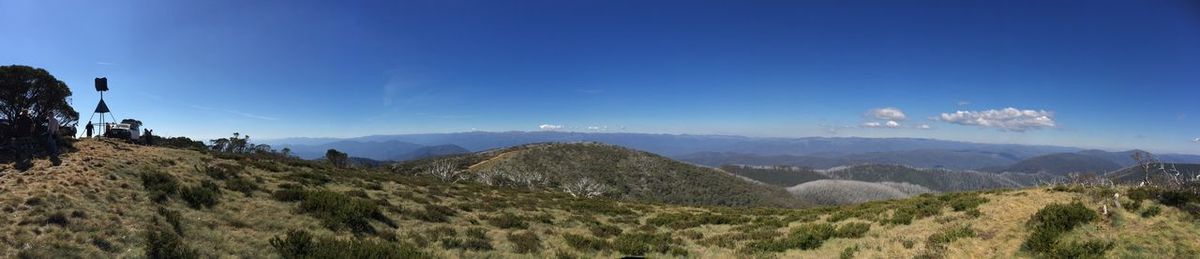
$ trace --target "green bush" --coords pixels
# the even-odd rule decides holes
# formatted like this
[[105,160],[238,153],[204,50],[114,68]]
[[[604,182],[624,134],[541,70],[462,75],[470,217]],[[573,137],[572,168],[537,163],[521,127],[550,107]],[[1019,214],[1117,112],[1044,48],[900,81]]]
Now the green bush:
[[316,238],[304,231],[290,231],[285,237],[273,237],[269,242],[282,258],[334,258],[338,259],[373,258],[433,258],[416,248],[406,244],[398,245],[385,242],[381,242],[359,239],[342,240],[329,238]]
[[159,207],[157,211],[158,215],[162,216],[165,221],[170,225],[171,225],[176,234],[182,236],[184,233],[182,222],[182,216],[180,212],[170,210],[164,207]]
[[706,213],[695,214],[691,213],[670,213],[666,214],[661,214],[647,220],[647,224],[658,226],[665,226],[674,229],[684,229],[706,225],[742,224],[748,221],[746,217],[720,214]]
[[839,259],[850,259],[854,258],[854,254],[858,251],[859,251],[859,247],[857,245],[853,246],[847,247],[839,254]]
[[219,201],[221,193],[220,188],[214,183],[205,179],[199,185],[186,187],[181,190],[180,195],[183,200],[187,202],[190,207],[197,209],[214,207]]
[[299,208],[304,212],[308,213],[321,220],[326,227],[335,230],[345,227],[356,233],[369,233],[374,232],[373,228],[369,223],[369,219],[375,219],[390,225],[395,225],[392,221],[383,215],[374,201],[350,197],[340,193],[324,190],[306,192]]
[[259,190],[259,185],[255,182],[246,178],[240,177],[236,177],[226,181],[225,184],[226,189],[243,193],[249,198],[255,191]]
[[200,257],[198,251],[188,247],[177,233],[162,226],[158,221],[157,217],[155,217],[152,224],[145,234],[145,239],[146,245],[145,256],[152,259],[167,258],[175,259],[180,258],[187,259]]
[[1090,222],[1099,218],[1099,215],[1087,208],[1082,203],[1077,202],[1070,204],[1051,204],[1041,209],[1027,222],[1027,226],[1032,230],[1031,236],[1023,243],[1022,248],[1037,253],[1047,253],[1052,252],[1059,236],[1071,230],[1080,225]]
[[489,240],[485,239],[469,238],[465,239],[451,238],[442,238],[440,241],[442,245],[445,249],[460,249],[481,251],[485,251],[494,249]]
[[962,225],[964,226],[958,226],[943,230],[940,232],[935,233],[929,236],[926,243],[928,247],[932,248],[941,246],[945,244],[961,238],[975,237],[976,234],[973,229],[968,226]]
[[835,232],[834,237],[841,238],[858,238],[862,237],[865,233],[869,231],[872,224],[855,222],[851,223],[844,224],[838,227]]
[[306,191],[299,189],[279,189],[272,193],[272,197],[276,200],[285,202],[289,202],[302,201],[305,197]]
[[507,237],[510,242],[513,243],[515,252],[520,253],[528,253],[540,251],[542,247],[540,238],[535,233],[526,231],[525,232],[515,233],[509,233]]
[[571,247],[577,250],[584,251],[603,251],[611,249],[611,244],[604,239],[589,237],[567,233],[563,235],[565,242]]
[[988,201],[986,198],[980,197],[977,195],[970,195],[968,196],[963,196],[952,199],[949,203],[951,208],[955,211],[965,211],[977,208],[980,205]]
[[615,249],[619,252],[626,255],[646,255],[653,252],[662,253],[668,253],[674,245],[674,240],[666,233],[657,234],[653,233],[627,233],[616,237],[612,244]]
[[1144,218],[1148,218],[1156,216],[1160,214],[1162,210],[1163,209],[1159,206],[1152,206],[1148,207],[1140,213],[1140,216]]
[[781,252],[793,249],[797,249],[808,250],[818,248],[827,240],[836,235],[836,229],[831,225],[827,223],[810,223],[792,229],[790,234],[785,237],[748,243],[744,248],[744,252],[750,253],[765,252]]
[[454,209],[444,206],[437,205],[431,204],[425,204],[423,212],[416,213],[415,217],[420,220],[428,222],[446,222],[450,219],[448,218],[454,216],[458,213]]
[[622,234],[623,230],[620,228],[615,226],[602,224],[597,224],[589,227],[589,229],[593,235],[597,237],[604,238],[610,237]]
[[488,223],[494,226],[498,227],[502,229],[524,229],[528,228],[528,224],[525,219],[521,217],[511,213],[506,212],[499,215],[493,216],[487,218]]
[[1092,241],[1078,242],[1061,242],[1054,245],[1053,250],[1043,255],[1046,257],[1051,258],[1103,258],[1105,253],[1115,246],[1112,242],[1096,240],[1090,240]]
[[239,165],[229,164],[214,164],[201,167],[196,165],[196,170],[206,175],[215,180],[224,180],[236,177],[245,169]]
[[167,201],[169,198],[177,193],[180,185],[178,180],[171,174],[159,171],[143,172],[140,177],[144,187],[153,201],[160,203]]

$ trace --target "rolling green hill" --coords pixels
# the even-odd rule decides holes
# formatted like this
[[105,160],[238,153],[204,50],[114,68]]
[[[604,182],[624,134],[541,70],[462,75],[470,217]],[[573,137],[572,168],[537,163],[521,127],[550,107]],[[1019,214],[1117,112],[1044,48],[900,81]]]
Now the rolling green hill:
[[[396,171],[403,173],[413,173],[427,168],[440,162],[453,161],[454,167],[466,171],[468,179],[477,180],[481,176],[493,178],[501,175],[509,185],[530,186],[543,189],[558,190],[586,179],[599,183],[602,196],[626,200],[646,201],[688,205],[761,206],[797,206],[801,205],[781,188],[749,182],[725,172],[683,163],[650,153],[616,146],[591,142],[578,143],[554,143],[532,144],[453,157],[415,161],[396,165]],[[524,178],[537,178],[536,183],[529,183]]]

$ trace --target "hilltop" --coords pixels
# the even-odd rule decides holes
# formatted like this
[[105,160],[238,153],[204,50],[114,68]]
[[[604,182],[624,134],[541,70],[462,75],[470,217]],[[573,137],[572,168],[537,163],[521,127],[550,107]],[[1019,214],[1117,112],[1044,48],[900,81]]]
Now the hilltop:
[[[139,146],[85,139],[74,144],[78,151],[65,154],[60,167],[39,160],[29,172],[0,167],[0,208],[7,216],[0,219],[0,257],[40,258],[177,256],[228,257],[326,256],[340,258],[372,256],[399,258],[561,257],[676,256],[727,258],[764,257],[797,258],[896,258],[929,257],[971,258],[1047,256],[1188,257],[1200,256],[1200,245],[1193,240],[1200,232],[1193,215],[1186,210],[1200,199],[1163,200],[1151,190],[1080,187],[1013,189],[917,196],[910,198],[843,206],[810,208],[690,206],[616,198],[579,198],[554,189],[483,185],[472,181],[445,181],[421,171],[410,174],[366,168],[333,168],[324,163],[275,157]],[[542,156],[539,150],[563,152],[581,145],[551,145],[498,150],[477,156],[483,168],[501,168]],[[1124,193],[1123,210],[1111,206],[1112,191]],[[1066,222],[1045,221],[1039,215],[1062,215]],[[495,159],[513,150],[517,158]],[[654,156],[635,155],[643,161]]]

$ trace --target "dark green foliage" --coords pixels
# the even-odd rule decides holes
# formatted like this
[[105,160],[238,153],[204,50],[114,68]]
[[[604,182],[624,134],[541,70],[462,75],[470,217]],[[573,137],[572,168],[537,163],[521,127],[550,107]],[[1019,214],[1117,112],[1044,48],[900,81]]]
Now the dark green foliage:
[[1053,252],[1055,245],[1058,241],[1058,237],[1064,233],[1068,232],[1078,226],[1099,218],[1098,214],[1087,208],[1081,203],[1076,202],[1071,204],[1051,204],[1041,209],[1027,222],[1027,226],[1032,230],[1031,236],[1023,243],[1022,247],[1027,250],[1040,254]]
[[840,225],[835,232],[834,237],[841,238],[858,238],[862,237],[865,233],[869,231],[872,224],[866,223],[853,222]]
[[541,240],[536,233],[525,231],[526,232],[514,233],[509,233],[507,237],[510,242],[513,243],[515,252],[520,253],[526,253],[537,252],[542,249]]
[[966,211],[965,214],[966,215],[972,218],[977,218],[981,216],[982,216],[982,212],[976,208],[975,209],[971,209]]
[[217,204],[221,195],[220,187],[211,181],[205,180],[198,185],[185,187],[180,191],[180,195],[183,200],[187,202],[189,206],[196,209],[207,208],[211,208]]
[[620,206],[620,203],[610,201],[601,199],[577,199],[566,203],[562,206],[564,210],[584,212],[606,215],[627,215],[634,214],[634,212],[627,208]]
[[661,214],[646,221],[647,224],[658,226],[665,226],[674,229],[684,229],[706,225],[742,224],[750,220],[741,216],[707,213],[669,213],[667,214]]
[[269,242],[282,258],[294,259],[303,258],[329,258],[344,259],[371,258],[433,258],[416,248],[406,244],[399,245],[383,242],[360,239],[343,240],[330,238],[317,238],[303,231],[291,231],[284,237],[274,237]]
[[1160,206],[1150,206],[1143,210],[1140,214],[1140,216],[1144,218],[1148,218],[1156,216],[1160,214],[1162,209]]
[[1153,187],[1138,187],[1128,191],[1128,197],[1133,200],[1138,202],[1149,199],[1154,200],[1163,205],[1174,207],[1189,213],[1194,216],[1200,216],[1200,212],[1195,204],[1200,202],[1200,194],[1187,190],[1168,189]]
[[964,211],[974,209],[980,205],[989,201],[985,198],[977,196],[962,196],[962,197],[951,199],[949,203],[951,208],[955,211]]
[[486,219],[488,223],[494,226],[504,229],[523,229],[528,228],[528,224],[525,218],[516,215],[511,213],[506,212],[499,215],[488,217]]
[[450,219],[448,218],[454,216],[458,213],[454,209],[444,206],[430,204],[426,204],[423,212],[416,213],[415,217],[420,220],[428,222],[446,222]]
[[279,189],[272,193],[272,197],[276,200],[286,202],[291,202],[300,201],[305,198],[306,191],[299,189]]
[[605,239],[589,237],[567,233],[563,235],[565,242],[574,249],[582,251],[603,251],[611,249],[611,244],[607,241]]
[[671,251],[673,247],[677,245],[678,241],[671,238],[669,234],[665,233],[626,233],[616,237],[612,244],[615,249],[619,252],[626,255],[646,255],[653,252],[662,253],[667,253]]
[[175,232],[162,226],[156,217],[145,235],[145,257],[155,259],[200,258],[198,251],[187,246],[179,235]]
[[226,181],[225,185],[227,189],[243,193],[248,197],[252,195],[256,191],[260,189],[259,185],[255,182],[249,179],[242,177],[237,177]]
[[610,225],[596,224],[589,227],[589,229],[594,236],[602,238],[605,238],[622,234],[623,230],[618,227]]
[[180,185],[178,180],[172,175],[168,173],[159,171],[151,171],[149,172],[145,172],[140,175],[143,185],[148,192],[153,201],[161,203],[167,201],[169,198],[177,193]]
[[153,139],[154,137],[153,144],[156,146],[179,149],[196,150],[206,150],[207,146],[201,141],[196,141],[186,137],[178,137],[164,138],[156,135],[152,135]]
[[836,230],[832,225],[824,223],[813,223],[794,228],[788,236],[782,238],[753,242],[749,243],[744,247],[744,251],[749,253],[766,252],[781,252],[793,249],[797,249],[808,250],[818,248],[827,240],[834,237]]
[[43,221],[46,224],[53,224],[61,226],[65,226],[70,223],[68,218],[65,213],[61,212],[56,212],[47,216]]
[[369,224],[369,219],[375,219],[390,225],[395,224],[378,209],[376,202],[368,200],[350,197],[340,193],[323,190],[305,192],[304,198],[300,203],[300,210],[321,220],[326,227],[335,230],[345,227],[357,233],[369,233],[374,232],[374,228]]
[[448,238],[441,238],[440,242],[445,249],[460,249],[482,251],[492,250],[494,249],[489,240],[485,239],[473,238],[468,238],[464,239],[454,238],[446,237]]
[[172,228],[178,235],[182,236],[184,233],[182,222],[182,215],[177,211],[173,211],[168,209],[164,207],[159,207],[157,211],[158,215],[162,217]]

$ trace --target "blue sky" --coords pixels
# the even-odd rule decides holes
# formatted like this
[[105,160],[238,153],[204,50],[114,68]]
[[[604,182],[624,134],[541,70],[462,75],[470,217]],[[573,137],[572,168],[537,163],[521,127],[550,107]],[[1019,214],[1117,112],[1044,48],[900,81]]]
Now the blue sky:
[[112,90],[106,97],[116,116],[140,118],[160,134],[210,138],[238,131],[256,138],[331,137],[433,132],[539,130],[713,134],[793,137],[814,136],[919,137],[994,143],[1048,144],[1111,149],[1143,148],[1154,151],[1200,153],[1200,71],[1200,6],[1191,1],[431,1],[35,1],[0,1],[0,62],[43,67],[74,88],[74,104],[86,119],[99,96],[91,88],[92,77],[109,76]]

